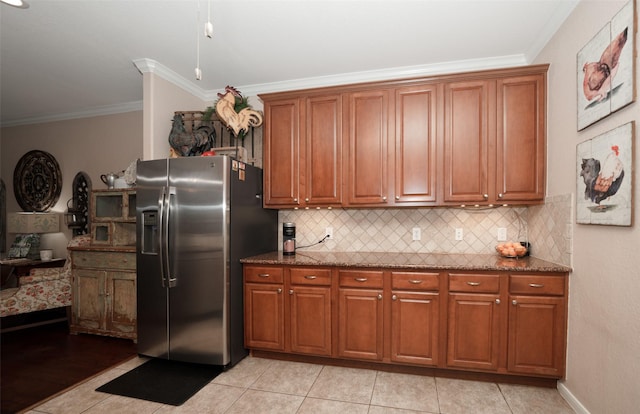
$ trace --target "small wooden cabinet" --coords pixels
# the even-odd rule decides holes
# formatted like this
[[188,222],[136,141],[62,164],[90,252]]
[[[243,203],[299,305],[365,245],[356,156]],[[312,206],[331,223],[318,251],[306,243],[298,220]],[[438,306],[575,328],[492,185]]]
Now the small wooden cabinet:
[[390,359],[395,362],[429,366],[438,366],[440,359],[440,311],[439,274],[426,272],[411,272],[391,271],[392,294],[391,299],[391,352]]
[[136,236],[136,193],[135,189],[112,189],[108,190],[96,190],[92,191],[90,208],[91,216],[91,242],[93,245],[116,246],[135,246]]
[[294,207],[340,205],[342,201],[342,99],[340,93],[306,97],[295,97],[265,102],[265,119],[264,170],[265,205],[276,207]]
[[555,376],[562,376],[564,372],[566,344],[566,300],[567,282],[566,278],[560,275],[541,276],[532,274],[509,275],[509,293],[508,368],[510,372],[525,374],[537,374]]
[[283,267],[251,267],[245,266],[244,271],[244,294],[245,346],[249,348],[257,348],[285,351],[284,338],[284,284]]
[[331,279],[331,269],[297,267],[293,268],[249,266],[244,267],[245,347],[256,348],[322,356],[331,356],[332,342]]
[[449,274],[449,301],[447,355],[447,367],[467,368],[487,370],[497,370],[499,362],[501,325],[500,310],[502,306],[500,298],[500,277],[496,274]]
[[382,360],[383,356],[383,278],[383,271],[347,270],[339,270],[338,334],[338,356],[349,358],[372,360]]
[[137,340],[136,235],[136,189],[124,189],[94,190],[91,194],[90,210],[91,222],[91,242],[89,246],[76,247],[70,248],[71,252],[73,282],[72,289],[72,314],[70,328],[71,333],[88,333],[126,338]]
[[89,333],[133,339],[137,339],[136,276],[136,263],[135,252],[107,251],[97,251],[88,247],[84,249],[76,247],[71,253],[73,272],[73,291],[72,314],[70,329],[71,333]]
[[289,286],[288,290],[289,302],[289,320],[290,346],[291,352],[324,356],[330,356],[332,351],[332,329],[331,270],[327,268],[316,268],[297,267],[289,269]]

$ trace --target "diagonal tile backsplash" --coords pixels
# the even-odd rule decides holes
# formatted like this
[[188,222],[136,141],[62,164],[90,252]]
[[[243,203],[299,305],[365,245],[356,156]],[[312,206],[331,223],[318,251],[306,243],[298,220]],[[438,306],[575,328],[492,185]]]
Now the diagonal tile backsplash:
[[[350,251],[493,254],[497,242],[497,228],[502,227],[507,228],[507,239],[514,241],[530,241],[532,245],[532,255],[557,263],[570,265],[571,231],[571,195],[551,198],[546,205],[531,207],[502,207],[486,209],[440,208],[406,209],[338,209],[280,210],[279,215],[279,245],[282,246],[282,222],[292,222],[296,223],[296,246],[309,251]],[[327,226],[333,228],[334,240],[328,240],[321,244],[315,244],[324,237]],[[412,230],[415,226],[421,229],[421,241],[412,241]],[[455,228],[463,228],[463,240],[455,241]]]
[[[296,222],[296,243],[298,248],[315,243],[324,237],[326,227],[333,227],[334,239],[307,249],[318,251],[367,251],[441,253],[492,253],[497,242],[497,227],[506,227],[508,240],[526,240],[526,227],[517,218],[527,214],[526,208],[499,208],[487,210],[474,210],[443,208],[431,209],[393,209],[343,210],[339,209],[301,210],[291,210],[281,211],[279,215],[280,230],[283,222]],[[415,226],[421,229],[421,241],[412,241],[412,230]],[[455,228],[463,228],[463,241],[455,241]]]

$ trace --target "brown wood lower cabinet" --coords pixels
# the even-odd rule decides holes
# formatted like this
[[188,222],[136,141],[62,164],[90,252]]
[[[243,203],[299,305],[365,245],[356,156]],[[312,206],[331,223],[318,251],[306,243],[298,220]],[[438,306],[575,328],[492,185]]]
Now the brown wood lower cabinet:
[[71,333],[90,333],[124,338],[137,339],[136,274],[136,263],[135,252],[128,252],[96,250],[72,250],[73,281],[73,291],[72,314],[70,329]]
[[477,271],[450,273],[443,271],[326,267],[276,265],[262,266],[245,264],[245,345],[253,350],[387,364],[546,378],[563,378],[565,369],[567,297],[567,273],[521,273]]

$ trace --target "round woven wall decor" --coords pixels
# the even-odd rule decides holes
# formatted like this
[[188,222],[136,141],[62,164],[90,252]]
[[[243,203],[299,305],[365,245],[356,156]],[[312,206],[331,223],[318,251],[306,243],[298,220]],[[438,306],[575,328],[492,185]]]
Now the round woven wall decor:
[[62,181],[62,175],[58,164],[55,158],[50,154],[46,152],[37,150],[32,150],[25,154],[18,162],[14,172],[14,192],[17,202],[24,211],[45,212],[55,205],[61,193]]

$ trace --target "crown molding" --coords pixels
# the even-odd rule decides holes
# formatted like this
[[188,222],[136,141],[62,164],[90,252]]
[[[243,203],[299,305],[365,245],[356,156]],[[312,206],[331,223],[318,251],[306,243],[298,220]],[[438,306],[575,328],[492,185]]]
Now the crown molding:
[[143,109],[143,101],[133,101],[128,103],[109,105],[96,107],[81,111],[42,116],[38,117],[31,117],[18,119],[2,123],[1,127],[9,127],[36,124],[76,119],[117,114],[144,110]]
[[[412,66],[390,68],[377,70],[345,73],[320,77],[296,79],[270,83],[246,85],[235,85],[237,89],[241,90],[244,96],[255,96],[259,94],[358,83],[444,74],[519,66],[523,66],[529,63],[524,55],[520,54],[482,59],[473,59]],[[172,83],[204,101],[216,101],[219,90],[224,90],[224,85],[214,90],[205,90],[153,59],[142,58],[133,60],[133,63],[141,74],[152,73]],[[129,112],[143,110],[143,101],[134,101],[125,103],[98,107],[76,112],[37,117],[25,118],[3,123],[2,127],[16,126],[81,118]]]

